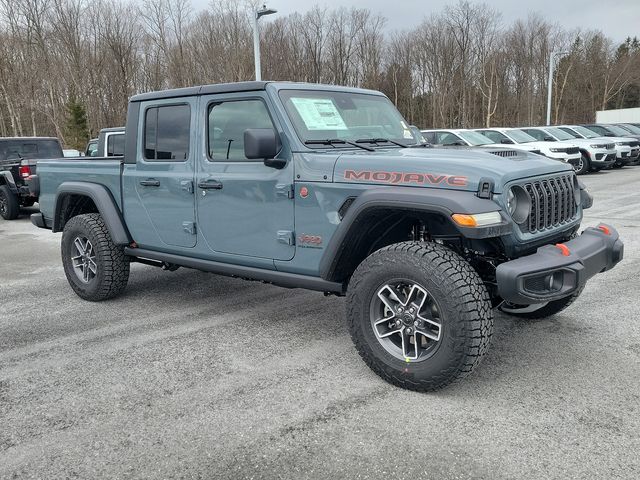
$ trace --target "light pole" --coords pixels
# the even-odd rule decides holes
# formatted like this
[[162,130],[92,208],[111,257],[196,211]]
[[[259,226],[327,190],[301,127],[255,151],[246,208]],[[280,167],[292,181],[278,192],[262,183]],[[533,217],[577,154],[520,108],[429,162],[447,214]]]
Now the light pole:
[[253,33],[254,45],[254,55],[255,73],[255,77],[256,81],[261,81],[261,72],[260,49],[260,42],[259,27],[258,23],[259,19],[263,16],[277,13],[277,10],[268,8],[264,4],[262,8],[256,11],[254,17]]
[[553,71],[554,71],[556,58],[562,56],[567,55],[571,52],[552,51],[550,56],[549,63],[548,88],[547,104],[547,108],[546,125],[549,126],[551,122],[551,107],[552,93]]

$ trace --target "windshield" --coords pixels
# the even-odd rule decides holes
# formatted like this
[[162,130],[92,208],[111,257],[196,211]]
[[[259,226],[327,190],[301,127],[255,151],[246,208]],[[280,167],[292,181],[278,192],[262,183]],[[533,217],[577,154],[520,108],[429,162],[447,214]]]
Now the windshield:
[[619,137],[624,137],[629,135],[629,132],[620,127],[613,125],[607,125],[606,128]]
[[[407,144],[414,144],[418,143],[408,124],[389,100],[383,96],[346,92],[298,90],[281,90],[279,95],[299,137],[304,142],[310,142],[331,139],[354,141],[364,139],[386,139]],[[333,144],[334,147],[349,146],[349,144]],[[326,145],[317,145],[321,148],[326,148]]]
[[633,125],[628,124],[624,124],[624,125],[620,127],[622,128],[635,135],[636,135],[640,134],[640,128],[637,127]]
[[519,144],[533,142],[538,141],[534,137],[520,130],[516,129],[512,129],[505,132],[505,133],[510,139]]
[[54,139],[12,139],[10,140],[0,141],[0,158],[9,159],[36,159],[59,158],[63,157],[63,153],[60,145],[58,141]]
[[582,138],[579,134],[567,127],[559,127],[560,129],[569,135],[574,139],[578,139]]
[[495,143],[491,139],[478,132],[468,131],[458,132],[458,135],[471,145],[476,146],[485,145]]
[[546,130],[558,140],[562,141],[565,140],[573,140],[575,137],[556,127],[550,127],[546,129]]
[[580,126],[576,126],[571,128],[576,131],[576,132],[586,138],[592,139],[593,138],[597,138],[601,136],[595,133],[595,132],[585,127]]

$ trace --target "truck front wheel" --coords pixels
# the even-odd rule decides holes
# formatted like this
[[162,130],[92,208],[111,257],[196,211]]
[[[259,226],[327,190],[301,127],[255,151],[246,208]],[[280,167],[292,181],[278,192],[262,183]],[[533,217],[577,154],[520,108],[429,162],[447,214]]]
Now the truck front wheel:
[[373,371],[390,383],[412,390],[427,391],[439,389],[470,373],[488,349],[493,327],[493,316],[488,293],[481,279],[470,265],[450,249],[437,244],[414,242],[403,242],[378,250],[365,259],[358,267],[351,278],[347,294],[347,317],[351,336],[360,355]]
[[130,270],[130,265],[122,247],[114,244],[106,226],[100,214],[92,213],[75,216],[68,221],[63,230],[61,251],[63,264],[66,276],[70,285],[76,294],[85,300],[94,301],[100,301],[115,297],[123,291],[127,284]]
[[6,220],[14,220],[19,216],[20,208],[19,202],[17,196],[11,191],[7,185],[2,185],[0,188],[0,216]]

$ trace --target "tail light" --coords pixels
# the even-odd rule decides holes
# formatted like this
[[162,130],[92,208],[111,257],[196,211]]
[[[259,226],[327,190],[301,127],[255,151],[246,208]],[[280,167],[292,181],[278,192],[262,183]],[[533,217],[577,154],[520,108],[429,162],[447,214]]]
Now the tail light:
[[20,177],[25,178],[29,178],[31,175],[31,170],[30,166],[20,166],[19,169],[19,173]]

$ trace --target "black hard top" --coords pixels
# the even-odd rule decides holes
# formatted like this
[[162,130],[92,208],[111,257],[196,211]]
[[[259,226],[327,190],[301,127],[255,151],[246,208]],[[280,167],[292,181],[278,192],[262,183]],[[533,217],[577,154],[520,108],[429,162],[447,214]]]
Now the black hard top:
[[172,98],[190,96],[224,93],[242,92],[264,90],[266,85],[270,82],[262,81],[247,81],[245,82],[225,83],[219,84],[190,87],[151,92],[136,95],[131,97],[130,102],[136,102]]

